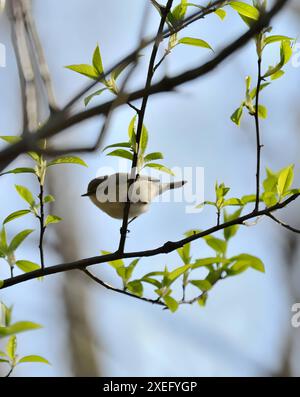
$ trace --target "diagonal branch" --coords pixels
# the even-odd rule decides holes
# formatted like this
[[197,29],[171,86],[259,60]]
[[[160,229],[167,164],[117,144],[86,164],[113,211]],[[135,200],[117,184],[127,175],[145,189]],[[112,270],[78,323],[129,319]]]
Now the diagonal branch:
[[[271,19],[286,5],[289,0],[278,0],[269,12],[262,15],[258,21],[245,33],[226,47],[217,55],[211,60],[199,67],[187,71],[170,78],[166,77],[151,86],[148,90],[142,89],[135,91],[128,95],[128,100],[133,101],[144,97],[144,94],[151,95],[173,90],[175,87],[205,75],[213,70],[226,59],[251,40],[251,38],[269,24]],[[101,114],[107,114],[112,104],[112,100],[101,105],[83,111],[73,115],[63,111],[58,112],[52,116],[46,124],[33,136],[36,141],[45,138],[49,138],[57,134],[63,130],[90,118],[98,116]],[[1,161],[0,164],[0,172],[12,161],[19,155],[32,149],[34,143],[24,139],[23,140],[4,149],[0,154]]]
[[271,218],[274,221],[283,227],[295,233],[300,234],[300,229],[298,229],[280,220],[273,215],[274,214],[269,213],[267,216]]
[[151,299],[139,296],[131,293],[125,290],[114,287],[108,284],[100,279],[94,275],[89,271],[87,269],[83,269],[83,272],[90,278],[94,281],[102,286],[107,289],[130,297],[150,303],[162,306],[166,306],[165,304],[157,299]]

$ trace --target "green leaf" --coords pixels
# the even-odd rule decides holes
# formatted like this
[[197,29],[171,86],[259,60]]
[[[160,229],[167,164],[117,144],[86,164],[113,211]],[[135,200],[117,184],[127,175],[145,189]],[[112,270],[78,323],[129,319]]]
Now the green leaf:
[[186,244],[181,248],[177,249],[177,252],[181,258],[184,264],[187,265],[189,264],[191,260],[190,253],[190,243],[187,244]]
[[145,276],[140,280],[143,282],[145,282],[149,284],[153,285],[157,288],[160,289],[162,285],[161,284],[158,280],[155,279],[150,277],[145,277]]
[[[125,267],[124,262],[124,261],[120,259],[118,260],[106,262],[115,269],[117,269],[121,267]],[[111,252],[102,250],[102,252],[101,250],[102,255],[106,255],[111,254]]]
[[[254,87],[250,93],[250,98],[253,99],[256,97],[257,87],[255,87],[255,89]],[[266,82],[268,83],[264,83],[260,85],[260,90],[259,90],[260,92],[265,89],[265,88],[271,84],[272,83]]]
[[11,144],[15,144],[21,141],[22,139],[22,137],[20,136],[0,136],[0,139],[6,142]]
[[189,283],[190,283],[198,288],[203,292],[205,292],[211,289],[212,287],[211,283],[207,280],[190,280]]
[[29,355],[21,358],[18,362],[18,364],[23,363],[42,363],[50,365],[50,362],[41,356],[35,355]]
[[206,48],[213,50],[211,46],[205,41],[200,39],[188,37],[180,38],[178,42],[182,44],[195,46],[199,47]]
[[18,168],[8,171],[5,172],[0,174],[0,176],[6,175],[9,174],[14,174],[31,173],[35,173],[35,170],[32,168],[28,168],[22,167],[24,168]]
[[131,120],[128,129],[128,134],[132,149],[136,152],[136,137],[135,124],[137,116],[136,114]]
[[232,198],[225,200],[223,204],[223,206],[242,206],[243,204],[241,200],[237,198]]
[[198,300],[199,301],[197,301],[200,306],[200,307],[204,307],[206,304],[207,298],[208,300],[208,296],[205,292],[204,294],[202,294]]
[[3,222],[3,226],[4,225],[18,218],[30,213],[32,211],[28,210],[21,210],[11,213],[8,217],[7,216]]
[[6,348],[7,356],[12,360],[14,360],[16,355],[17,343],[17,339],[15,335],[14,335],[10,337],[7,343]]
[[288,63],[293,53],[293,51],[290,44],[290,41],[283,41],[281,42],[280,55],[280,61],[277,65],[273,67],[269,67],[268,72],[262,77],[265,78],[271,76],[278,73],[282,68],[284,65]]
[[236,261],[233,266],[229,269],[226,270],[227,274],[227,275],[232,276],[238,275],[246,271],[249,267],[250,266],[248,262],[246,261]]
[[281,170],[279,173],[277,185],[277,190],[279,195],[282,196],[290,187],[293,181],[294,177],[294,173],[293,168],[294,170],[294,165],[291,165]]
[[278,70],[278,71],[272,74],[271,76],[271,80],[275,80],[283,76],[285,73],[283,70]]
[[34,152],[27,152],[27,155],[33,159],[34,161],[39,162],[40,160],[40,155]]
[[94,51],[93,58],[93,65],[96,70],[97,71],[99,76],[102,74],[103,74],[104,69],[103,68],[102,60],[100,50],[99,45],[97,45]]
[[75,65],[70,65],[65,67],[80,74],[90,78],[94,80],[97,80],[99,76],[97,71],[93,66],[86,64],[79,64]]
[[[238,231],[239,225],[233,225],[224,229],[224,237],[226,241],[227,241],[231,238],[236,235],[237,231]],[[226,211],[224,208],[224,222],[229,222],[240,217],[243,208],[240,208],[232,214],[229,215]]]
[[252,203],[256,201],[256,195],[252,194],[250,195],[246,195],[241,198],[241,201],[243,205],[245,205],[249,203]]
[[225,242],[224,240],[211,236],[205,236],[203,238],[210,247],[217,252],[223,254],[225,254],[227,246],[226,240]]
[[170,296],[164,296],[163,299],[165,303],[169,309],[172,313],[176,312],[179,306],[178,302],[173,298]]
[[259,105],[258,108],[258,114],[260,118],[265,119],[266,119],[268,114],[267,109],[265,106],[261,105]]
[[41,268],[40,265],[37,264],[26,260],[20,260],[16,261],[16,266],[21,270],[26,273],[32,272],[33,271],[38,270]]
[[5,327],[11,326],[10,325],[11,321],[12,309],[12,305],[11,307],[7,307],[4,303],[0,303],[1,310],[2,314],[2,318],[4,321],[4,323]]
[[125,280],[128,281],[132,276],[133,272],[139,261],[139,259],[134,259],[129,265],[126,269],[125,267]]
[[265,45],[268,45],[277,42],[287,41],[291,41],[294,39],[289,37],[280,35],[271,35],[273,36],[266,37],[264,40]]
[[143,294],[143,286],[140,280],[135,280],[130,282],[126,285],[126,286],[129,291],[138,296],[142,296]]
[[161,172],[164,172],[173,176],[175,176],[174,172],[165,166],[164,166],[160,164],[152,163],[148,163],[144,166],[146,167],[153,168]]
[[243,113],[243,105],[242,105],[237,109],[236,109],[234,113],[231,115],[231,119],[236,125],[240,126],[241,121]]
[[34,230],[30,229],[27,229],[17,234],[12,240],[8,248],[9,251],[12,252],[16,251],[16,250],[22,243]]
[[155,152],[147,154],[144,158],[144,162],[146,163],[152,161],[159,160],[164,158],[162,153],[158,152]]
[[219,186],[217,182],[215,186],[215,188],[216,196],[217,200],[224,198],[230,190],[230,188],[225,186],[224,182],[223,184],[222,182]]
[[167,17],[166,21],[170,29],[171,30],[177,26],[178,24],[178,22],[175,17],[174,17],[172,12],[170,11],[167,16]]
[[144,124],[143,126],[141,135],[140,144],[140,153],[142,156],[145,152],[148,144],[148,131]]
[[44,201],[45,205],[46,203],[50,203],[55,201],[55,199],[52,195],[48,195],[44,197]]
[[266,168],[266,170],[267,176],[263,182],[263,185],[265,192],[270,192],[277,193],[277,184],[279,173],[275,173],[270,170],[271,169]]
[[188,3],[187,5],[187,0],[181,0],[181,3],[175,7],[172,11],[172,14],[174,18],[178,21],[181,21],[185,16],[187,9]]
[[38,329],[42,328],[39,324],[27,321],[21,321],[16,323],[15,323],[7,327],[0,327],[0,337],[5,337],[16,334],[22,332]]
[[8,248],[7,244],[6,231],[4,225],[1,230],[0,237],[0,246],[1,250],[7,251],[5,250]]
[[126,268],[124,267],[118,267],[116,270],[118,275],[122,278],[123,281],[126,281]]
[[118,147],[125,148],[131,148],[131,146],[130,142],[122,142],[118,143],[106,146],[103,150],[104,151],[110,148],[114,148]]
[[170,282],[169,285],[170,285],[175,281],[182,275],[187,272],[190,268],[190,265],[184,265],[174,270],[167,275],[169,276],[167,276]]
[[231,1],[229,4],[231,7],[241,15],[254,20],[258,20],[260,15],[259,11],[254,7],[246,3],[245,3],[238,1]]
[[117,149],[107,154],[107,156],[112,156],[124,158],[130,160],[134,159],[133,158],[133,154],[130,152],[126,150],[122,149]]
[[227,15],[225,10],[221,9],[218,9],[213,12],[222,20],[224,20],[226,16]]
[[87,167],[87,164],[80,158],[76,156],[64,156],[53,160],[48,163],[47,166],[48,167],[55,165],[64,164],[74,164],[81,165]]
[[205,205],[217,206],[216,205],[216,203],[211,201],[204,201],[204,202],[197,205],[196,208],[201,208]]
[[107,90],[106,86],[105,88],[103,88],[91,94],[86,97],[85,96],[84,103],[86,107],[94,97],[97,96],[101,95],[103,92]]
[[278,200],[276,194],[273,192],[264,192],[262,195],[262,199],[264,203],[265,203],[267,207],[271,207],[277,204],[278,202]]
[[252,255],[246,254],[242,254],[230,259],[234,259],[241,264],[240,265],[241,267],[242,263],[243,262],[244,262],[248,264],[248,266],[256,270],[264,273],[265,272],[265,268],[263,263],[259,258]]
[[50,224],[55,224],[60,222],[61,220],[62,222],[62,218],[59,217],[54,215],[48,215],[46,218],[45,222],[45,226],[48,226]]
[[218,257],[207,257],[209,258],[205,258],[197,259],[193,265],[191,265],[191,268],[194,269],[201,267],[206,267],[215,264],[223,263],[227,263],[231,262],[227,259],[222,258]]
[[31,207],[33,207],[35,203],[35,201],[31,192],[26,187],[19,185],[15,185],[15,187],[18,193],[24,201],[25,200],[30,206]]

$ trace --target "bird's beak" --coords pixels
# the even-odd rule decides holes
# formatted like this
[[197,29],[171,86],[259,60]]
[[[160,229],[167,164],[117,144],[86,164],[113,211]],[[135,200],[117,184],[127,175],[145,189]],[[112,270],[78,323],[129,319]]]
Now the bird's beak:
[[84,193],[86,194],[81,195],[81,197],[89,197],[89,193]]

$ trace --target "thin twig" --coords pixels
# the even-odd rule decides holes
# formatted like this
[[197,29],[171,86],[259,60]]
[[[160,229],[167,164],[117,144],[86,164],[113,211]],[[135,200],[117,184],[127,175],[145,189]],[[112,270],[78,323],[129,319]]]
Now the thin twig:
[[166,50],[165,50],[164,54],[155,66],[154,66],[153,70],[154,74],[156,71],[164,61],[166,58],[170,53],[170,51]]
[[259,98],[262,80],[261,66],[262,62],[261,58],[259,55],[258,62],[258,74],[256,92],[255,109],[255,113],[254,118],[255,116],[256,136],[256,146],[257,150],[256,151],[257,155],[256,164],[257,162],[256,169],[256,193],[255,210],[259,210],[260,186],[260,173],[261,153],[261,149],[262,147],[260,139],[260,132],[259,109]]
[[270,213],[270,214],[266,215],[269,217],[277,223],[283,227],[295,233],[300,234],[300,229],[295,228],[284,222],[275,217],[274,215]]
[[9,371],[5,376],[6,377],[10,377],[11,373],[12,374],[14,367],[11,367]]
[[86,269],[81,270],[90,278],[105,288],[112,291],[140,300],[150,303],[162,306],[166,306],[164,303],[157,299],[152,299],[144,297],[139,296],[131,293],[123,289],[120,289],[112,286],[103,281],[94,275]]

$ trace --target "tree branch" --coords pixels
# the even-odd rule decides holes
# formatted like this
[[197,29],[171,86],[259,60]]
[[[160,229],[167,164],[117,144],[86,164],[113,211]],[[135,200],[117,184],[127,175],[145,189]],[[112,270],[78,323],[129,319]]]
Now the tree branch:
[[45,225],[44,206],[44,187],[42,181],[38,177],[40,188],[39,198],[40,208],[40,214],[38,218],[40,222],[40,228],[39,247],[41,265],[42,270],[43,269],[45,268],[44,259],[43,241],[46,228]]
[[[208,73],[215,69],[218,65],[243,46],[256,34],[269,24],[270,20],[278,13],[289,0],[278,0],[270,11],[262,15],[258,21],[244,34],[227,46],[217,55],[213,59],[199,67],[187,71],[170,78],[166,77],[154,85],[150,86],[148,90],[142,89],[135,91],[128,95],[128,101],[133,101],[144,97],[145,94],[150,95],[173,90],[176,87],[187,82],[191,81]],[[4,149],[0,154],[1,161],[0,164],[0,172],[12,161],[19,155],[33,149],[34,143],[43,138],[49,138],[57,134],[63,130],[90,118],[98,116],[102,114],[106,115],[111,106],[113,101],[109,101],[101,105],[85,110],[74,115],[69,115],[68,111],[60,111],[54,114],[44,126],[34,134],[31,140],[23,139],[19,142]]]
[[300,234],[300,230],[291,226],[275,217],[273,214],[269,213],[267,216],[271,218],[274,221],[283,227],[295,233]]
[[251,212],[243,216],[228,222],[210,228],[206,230],[177,241],[169,241],[162,245],[156,248],[142,251],[123,253],[117,251],[113,253],[100,256],[92,257],[73,262],[60,264],[20,275],[0,282],[1,290],[24,282],[48,275],[55,274],[76,269],[82,270],[89,266],[121,259],[134,258],[151,257],[162,254],[167,254],[174,251],[188,243],[195,241],[201,238],[234,225],[243,225],[247,220],[255,218],[259,216],[268,215],[275,211],[283,208],[298,198],[300,194],[291,195],[288,199],[273,206],[262,210]]
[[113,287],[100,279],[94,275],[86,269],[83,269],[83,272],[90,278],[94,281],[102,286],[107,289],[133,298],[144,301],[150,303],[166,307],[164,303],[157,299],[152,299],[143,297],[136,295],[133,294],[125,290]]

